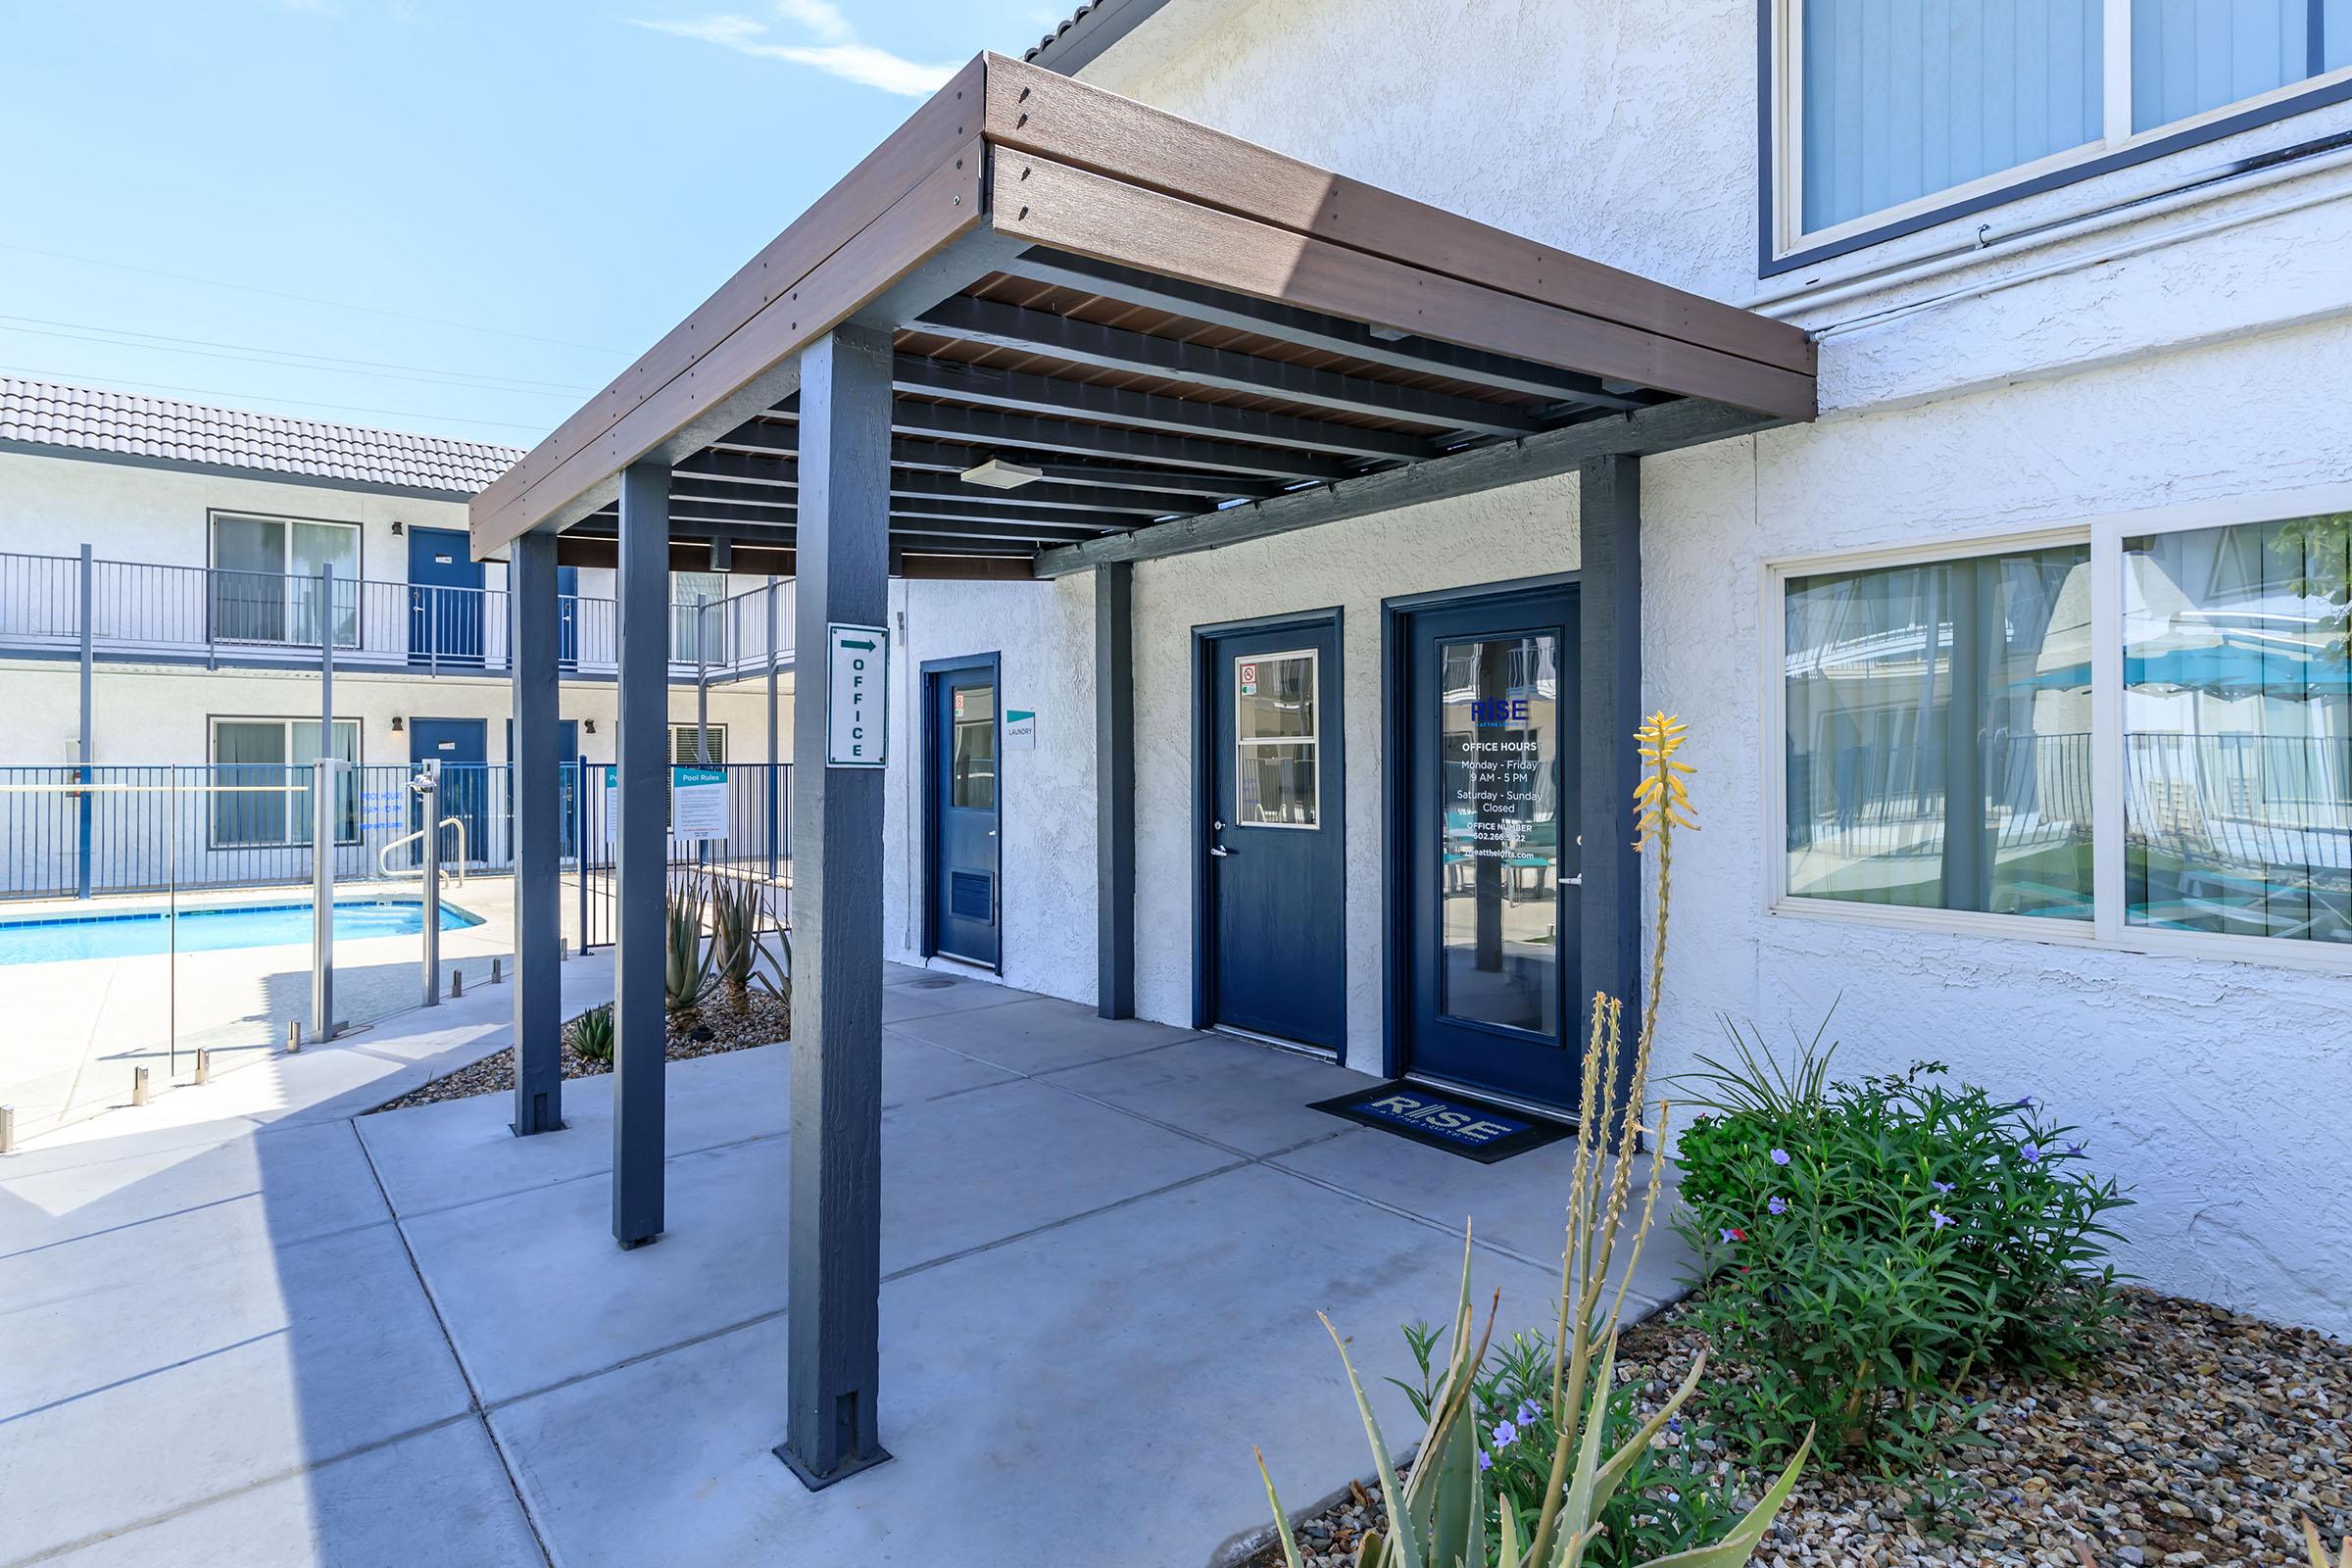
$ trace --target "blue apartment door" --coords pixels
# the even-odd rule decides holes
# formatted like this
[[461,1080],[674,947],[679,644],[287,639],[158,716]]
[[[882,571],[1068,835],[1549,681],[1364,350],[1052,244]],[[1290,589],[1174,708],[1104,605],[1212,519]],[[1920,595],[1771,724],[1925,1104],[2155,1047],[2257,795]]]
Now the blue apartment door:
[[[440,819],[457,818],[463,825],[464,858],[477,862],[484,857],[489,797],[485,719],[412,718],[408,721],[413,764],[436,759],[441,765]],[[443,861],[455,860],[461,853],[455,832],[441,841]],[[412,807],[412,829],[424,828],[418,807]],[[420,858],[420,847],[412,858]]]
[[1338,624],[1326,619],[1203,636],[1195,751],[1209,761],[1200,823],[1202,914],[1200,1012],[1206,1023],[1337,1052],[1344,1046],[1344,795]]
[[1407,994],[1395,1011],[1404,1035],[1398,1054],[1408,1072],[1553,1106],[1577,1104],[1583,1035],[1573,999],[1581,998],[1577,735],[1577,605],[1571,588],[1460,600],[1408,613],[1400,621],[1402,690],[1390,742],[1402,761],[1404,868],[1393,884],[1402,905],[1395,922],[1409,950],[1399,975]]
[[409,645],[411,663],[451,663],[479,665],[484,662],[482,565],[470,558],[467,535],[462,530],[411,527],[409,531],[410,636]]
[[963,665],[927,671],[927,766],[931,831],[928,881],[931,951],[994,968],[1001,965],[999,701],[997,661],[993,657]]

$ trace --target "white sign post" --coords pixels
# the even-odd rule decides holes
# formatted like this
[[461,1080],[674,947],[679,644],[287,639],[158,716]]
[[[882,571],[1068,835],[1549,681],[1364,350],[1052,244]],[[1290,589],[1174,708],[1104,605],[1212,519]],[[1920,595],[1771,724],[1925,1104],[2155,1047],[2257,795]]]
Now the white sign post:
[[880,768],[886,766],[888,632],[882,627],[828,623],[827,766]]

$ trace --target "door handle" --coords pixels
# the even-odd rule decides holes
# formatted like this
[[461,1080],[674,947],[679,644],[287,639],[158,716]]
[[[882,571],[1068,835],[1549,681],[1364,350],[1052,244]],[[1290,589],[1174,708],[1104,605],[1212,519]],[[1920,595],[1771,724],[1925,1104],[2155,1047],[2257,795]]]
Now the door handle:
[[1210,855],[1217,858],[1230,858],[1234,852],[1227,848],[1220,845],[1212,845],[1209,850]]
[[987,831],[987,836],[993,839],[998,837],[998,830],[992,829]]
[[1583,875],[1580,873],[1572,876],[1560,878],[1560,884],[1565,887],[1582,887],[1584,880]]

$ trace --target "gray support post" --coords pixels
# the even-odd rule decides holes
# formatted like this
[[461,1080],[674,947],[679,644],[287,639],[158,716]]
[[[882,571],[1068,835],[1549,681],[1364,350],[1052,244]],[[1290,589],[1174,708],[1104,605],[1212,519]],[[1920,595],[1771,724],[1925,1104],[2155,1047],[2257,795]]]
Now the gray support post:
[[423,830],[420,842],[422,904],[420,926],[420,973],[422,1005],[436,1006],[440,999],[439,975],[441,798],[439,759],[427,759],[419,764],[422,770],[411,783],[418,798]]
[[[828,767],[825,675],[795,712],[795,977],[791,1043],[787,1439],[776,1452],[812,1490],[885,1459],[877,1422],[880,1212],[883,769]],[[891,337],[886,331],[844,325],[801,354],[797,648],[825,651],[831,622],[883,626],[887,615]]]
[[766,622],[766,657],[767,809],[766,830],[768,880],[772,888],[779,878],[781,782],[778,728],[779,712],[778,645],[780,626],[779,584],[771,574],[767,584]]
[[1098,809],[1098,989],[1100,1016],[1113,1019],[1132,1017],[1134,1012],[1135,885],[1132,563],[1113,563],[1095,569]]
[[86,901],[91,895],[94,816],[94,760],[93,729],[94,698],[94,575],[93,547],[85,542],[80,548],[78,595],[79,666],[78,707],[78,780],[84,787],[77,795],[77,897]]
[[334,732],[333,717],[334,643],[332,619],[333,570],[331,563],[320,565],[318,579],[318,628],[320,639],[320,732],[313,778],[314,940],[312,1012],[313,1042],[323,1042],[333,1037],[333,832]]
[[1580,469],[1579,759],[1582,899],[1582,969],[1576,1003],[1580,1014],[1597,989],[1623,1001],[1629,1014],[1638,1012],[1642,886],[1640,856],[1636,854],[1632,793],[1640,770],[1634,733],[1642,718],[1640,467],[1635,457],[1613,456],[1587,463]]
[[511,550],[509,588],[513,609],[508,660],[513,683],[514,756],[509,760],[513,801],[514,935],[515,939],[514,1132],[517,1137],[553,1131],[562,1127],[561,1002],[560,998],[562,763],[560,753],[556,539],[552,533],[534,531],[516,538]]
[[708,707],[709,687],[708,631],[709,595],[699,594],[695,596],[696,696],[696,763],[703,766],[710,766]]
[[668,673],[671,614],[669,565],[669,474],[666,466],[652,461],[625,468],[620,482],[617,601],[618,820],[613,827],[615,901],[612,1233],[624,1250],[652,1241],[664,1229],[664,924],[666,890]]

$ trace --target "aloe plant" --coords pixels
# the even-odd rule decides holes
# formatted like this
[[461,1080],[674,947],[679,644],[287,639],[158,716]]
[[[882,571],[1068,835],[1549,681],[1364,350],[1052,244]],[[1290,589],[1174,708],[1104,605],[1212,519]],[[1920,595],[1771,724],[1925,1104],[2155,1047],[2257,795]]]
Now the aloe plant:
[[571,1046],[575,1054],[587,1059],[601,1063],[611,1063],[614,1050],[614,1025],[612,1004],[606,1004],[581,1014],[574,1022]]
[[665,1007],[671,1014],[691,1011],[708,1000],[719,983],[714,966],[715,945],[704,942],[708,895],[699,881],[687,880],[672,890],[665,904]]
[[2352,1537],[2347,1537],[2343,1544],[2340,1560],[2331,1561],[2326,1544],[2317,1528],[2309,1519],[2302,1520],[2311,1568],[2352,1568]]
[[[738,1014],[748,1010],[751,989],[755,984],[785,1000],[789,1001],[788,941],[780,931],[776,935],[785,945],[786,959],[778,961],[768,953],[760,924],[763,905],[757,887],[732,879],[713,882],[709,900],[713,964],[730,1005]],[[778,979],[762,971],[761,959],[767,958]]]
[[[1681,1385],[1615,1453],[1604,1454],[1602,1440],[1626,1290],[1651,1226],[1669,1105],[1660,1102],[1653,1128],[1642,1124],[1666,952],[1674,831],[1696,829],[1684,779],[1693,769],[1675,760],[1687,728],[1659,711],[1637,732],[1643,771],[1635,793],[1641,849],[1656,846],[1655,902],[1647,1000],[1622,1081],[1619,1076],[1625,1008],[1621,1000],[1595,993],[1589,1031],[1558,1302],[1550,1399],[1557,1439],[1540,1511],[1527,1523],[1506,1497],[1494,1509],[1483,1482],[1471,1387],[1494,1327],[1492,1305],[1485,1331],[1474,1340],[1470,1238],[1466,1229],[1460,1296],[1452,1319],[1452,1357],[1435,1398],[1408,1481],[1400,1479],[1345,1342],[1326,1316],[1322,1320],[1341,1356],[1372,1451],[1389,1527],[1361,1537],[1355,1563],[1367,1568],[1581,1568],[1600,1532],[1600,1512],[1642,1451],[1696,1390],[1706,1362],[1702,1350]],[[1718,1542],[1653,1559],[1642,1568],[1736,1568],[1748,1560],[1795,1485],[1811,1444],[1810,1434],[1762,1498]],[[1651,1135],[1647,1188],[1614,1293],[1607,1286],[1628,1207],[1632,1170],[1645,1133]],[[1302,1568],[1303,1559],[1261,1454],[1258,1458],[1287,1568]],[[1488,1537],[1489,1512],[1495,1513],[1494,1540]]]

